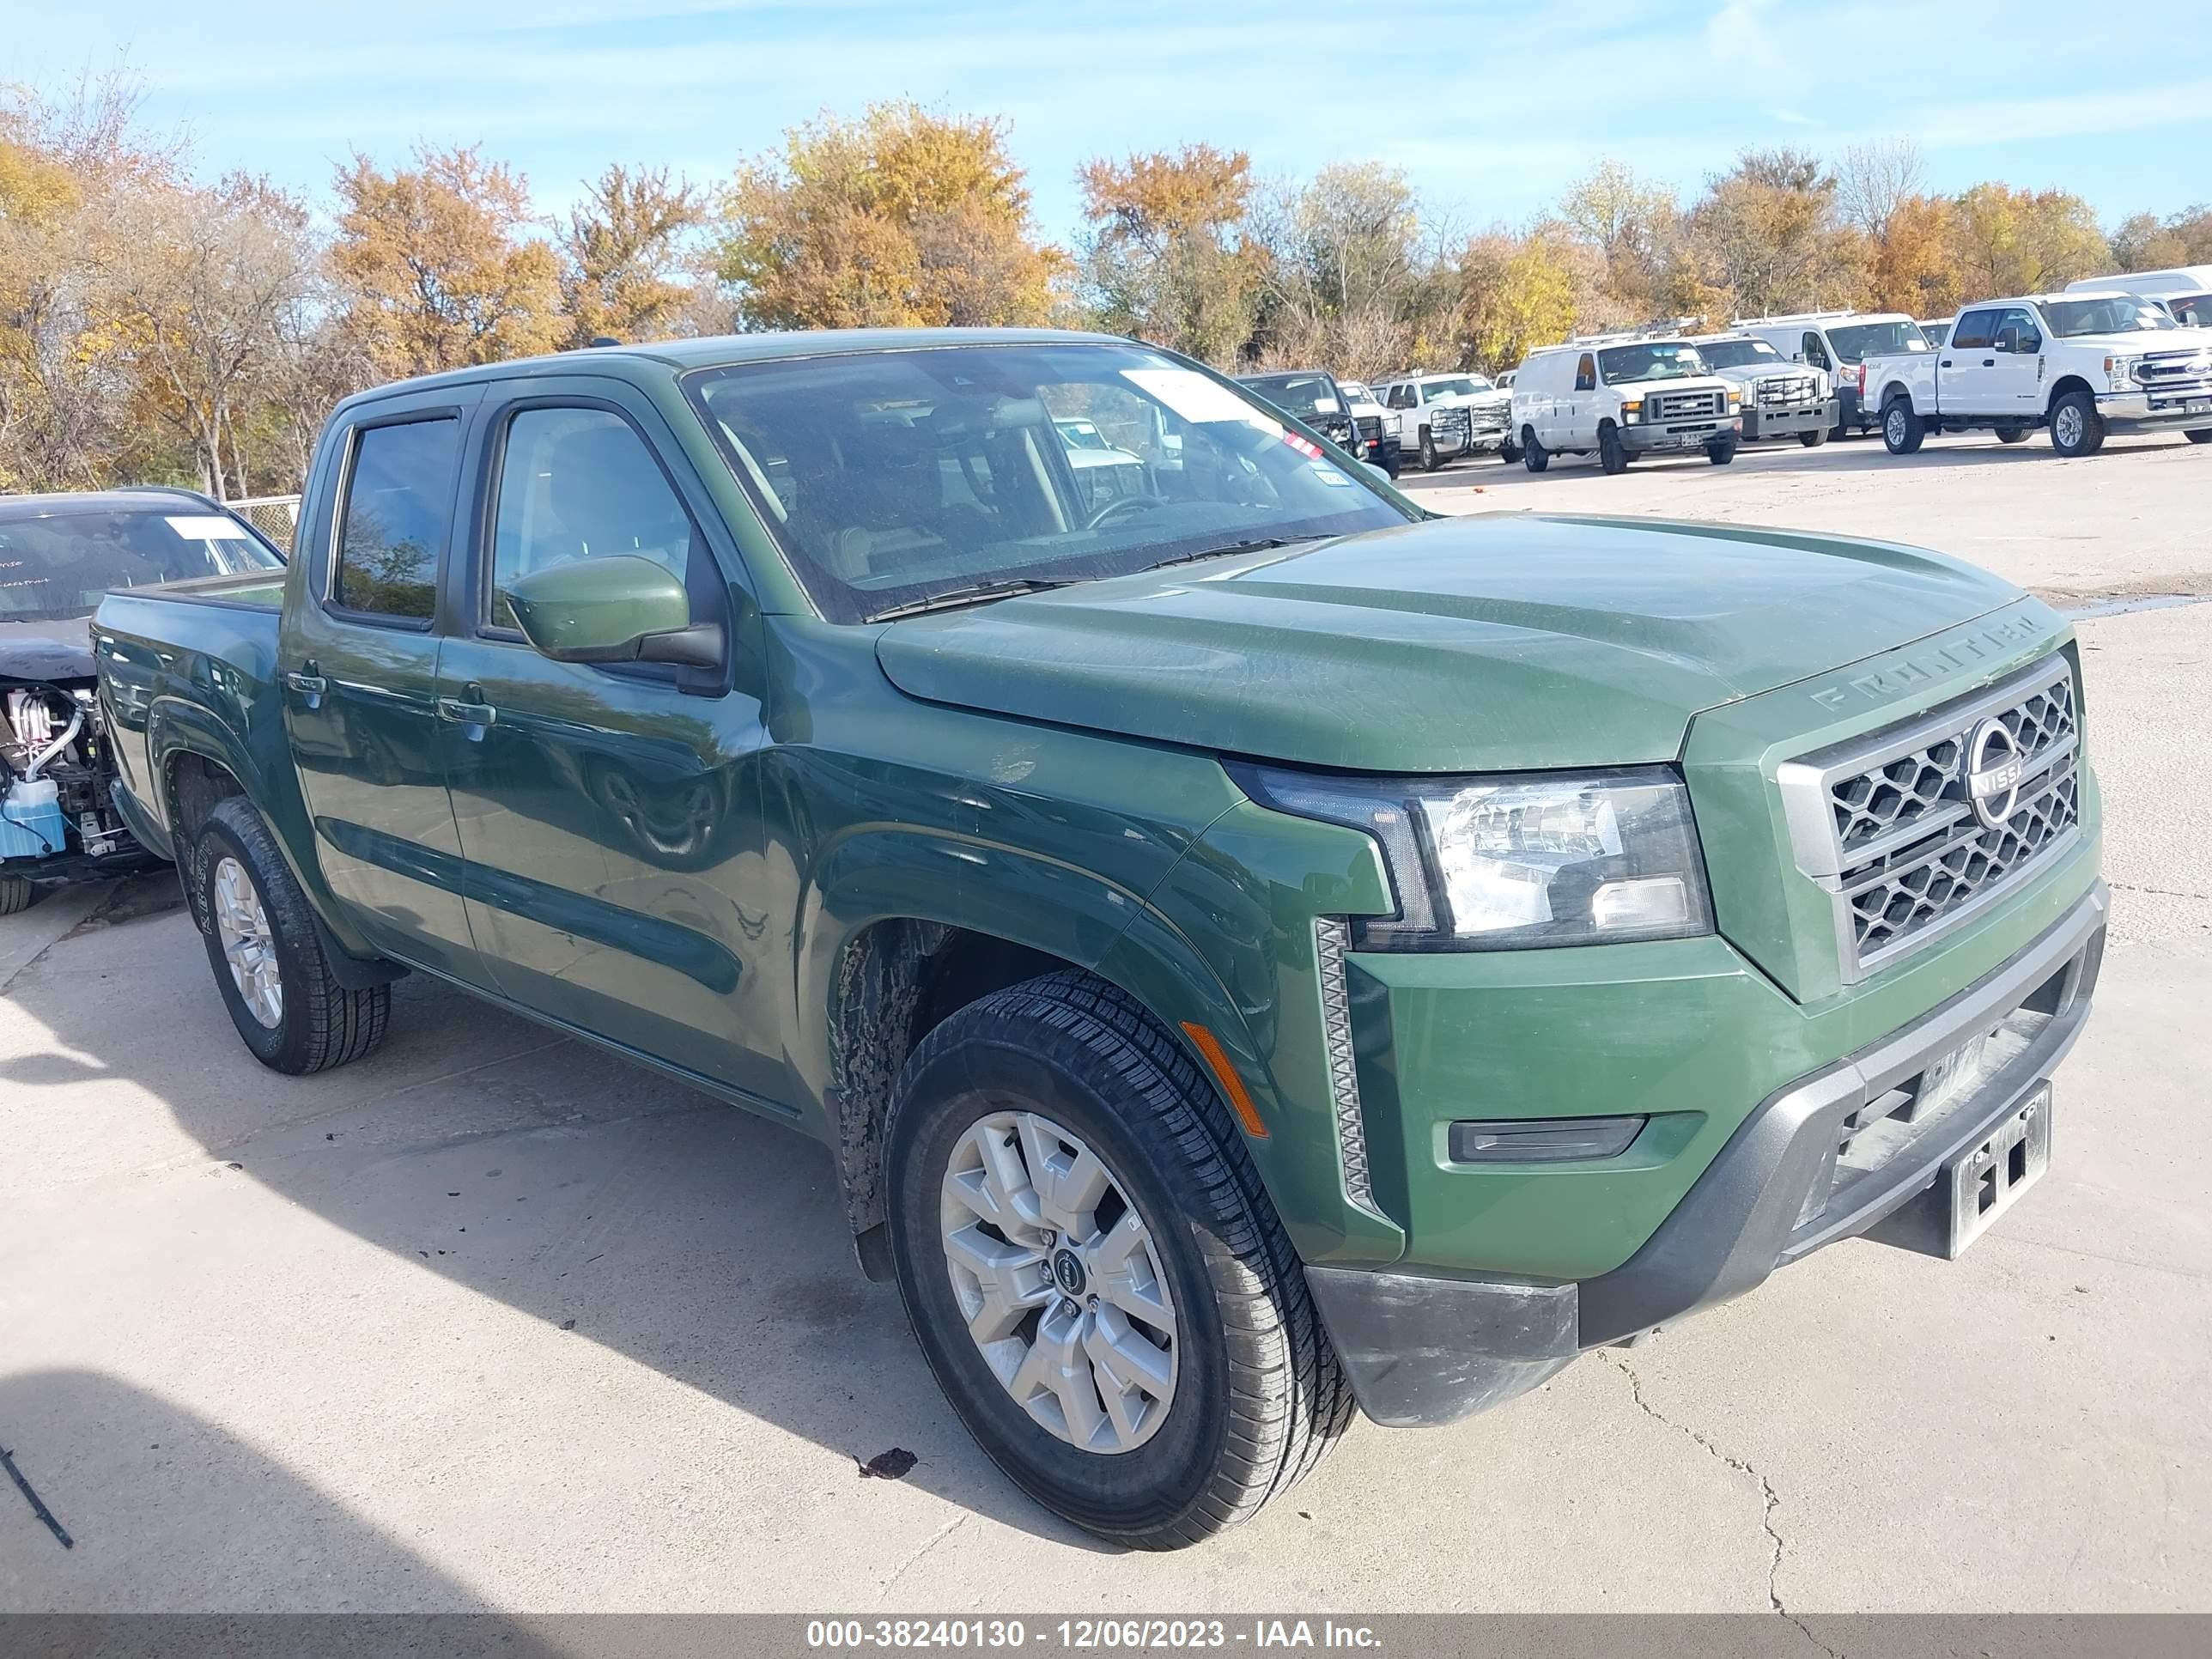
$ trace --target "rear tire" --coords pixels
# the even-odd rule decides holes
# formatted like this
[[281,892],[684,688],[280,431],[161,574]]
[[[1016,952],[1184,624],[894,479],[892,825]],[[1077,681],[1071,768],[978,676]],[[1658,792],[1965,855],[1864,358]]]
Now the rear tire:
[[30,908],[39,896],[39,890],[29,880],[21,878],[0,878],[0,915],[9,915],[18,914]]
[[1808,448],[1820,447],[1828,442],[1832,434],[1827,428],[1799,433],[1799,441],[1802,446]]
[[1498,453],[1501,463],[1510,465],[1519,462],[1522,458],[1522,451],[1519,444],[1509,437],[1502,440]]
[[2008,445],[2016,445],[2026,441],[2030,434],[2029,428],[2024,425],[2008,424],[1996,428],[1996,434],[2001,443]]
[[1926,435],[1924,424],[1905,398],[1893,399],[1883,408],[1882,434],[1887,447],[1893,455],[1910,455],[1921,449]]
[[302,1076],[347,1063],[370,1053],[383,1038],[389,1018],[390,985],[349,990],[334,977],[307,901],[257,811],[241,796],[222,800],[194,837],[189,859],[179,865],[196,884],[193,905],[221,994],[242,1040],[262,1064],[283,1073]]
[[1608,422],[1601,426],[1599,434],[1598,458],[1602,471],[1607,475],[1617,475],[1626,471],[1629,463],[1629,457],[1617,428]]
[[1216,1091],[1183,1048],[1124,993],[1090,975],[1068,970],[1009,988],[960,1010],[928,1035],[901,1072],[887,1133],[888,1220],[896,1280],[919,1345],[948,1399],[982,1449],[1024,1492],[1074,1525],[1135,1548],[1179,1548],[1243,1521],[1313,1468],[1348,1425],[1353,1399],[1311,1299],[1299,1262]]
[[2094,398],[2087,392],[2073,391],[2062,395],[2051,406],[2051,428],[2052,447],[2063,458],[2084,458],[2096,454],[2101,447],[2106,437],[2105,423],[2096,410]]
[[1712,465],[1722,466],[1730,465],[1736,457],[1738,444],[1735,438],[1723,438],[1709,444],[1706,447],[1709,461]]
[[1522,459],[1528,471],[1533,474],[1541,474],[1549,465],[1549,456],[1535,437],[1532,428],[1523,427],[1522,444]]

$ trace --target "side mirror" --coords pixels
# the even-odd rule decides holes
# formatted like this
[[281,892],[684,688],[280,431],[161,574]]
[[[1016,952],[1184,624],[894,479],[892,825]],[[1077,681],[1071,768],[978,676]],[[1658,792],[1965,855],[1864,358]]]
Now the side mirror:
[[722,629],[715,623],[693,624],[689,596],[681,580],[659,563],[638,555],[609,555],[549,567],[520,578],[505,592],[520,626],[532,647],[553,660],[583,663],[654,662],[707,668],[720,665],[723,649]]
[[1795,363],[1802,364],[1807,361],[1805,352],[1799,350],[1792,354],[1790,361]]

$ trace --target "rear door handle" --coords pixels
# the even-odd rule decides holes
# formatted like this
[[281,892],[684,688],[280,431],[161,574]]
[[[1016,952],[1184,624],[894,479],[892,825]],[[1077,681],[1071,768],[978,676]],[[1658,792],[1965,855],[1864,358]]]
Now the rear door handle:
[[435,702],[439,719],[471,728],[466,734],[473,740],[480,740],[485,729],[495,721],[497,711],[494,706],[485,702],[471,702],[441,696]]
[[1996,367],[1996,361],[1994,357],[1982,359],[1982,367]]
[[1942,368],[1949,368],[1954,366],[1951,360],[1940,360],[1939,367]]

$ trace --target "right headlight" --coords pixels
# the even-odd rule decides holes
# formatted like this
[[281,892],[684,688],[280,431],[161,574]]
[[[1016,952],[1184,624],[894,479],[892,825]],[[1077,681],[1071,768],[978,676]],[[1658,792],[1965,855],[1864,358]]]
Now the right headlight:
[[1685,785],[1662,767],[1468,777],[1377,779],[1240,766],[1232,774],[1251,798],[1279,811],[1361,830],[1380,846],[1400,908],[1394,916],[1352,918],[1353,949],[1397,951],[1524,948],[1690,937],[1712,932],[1711,904]]

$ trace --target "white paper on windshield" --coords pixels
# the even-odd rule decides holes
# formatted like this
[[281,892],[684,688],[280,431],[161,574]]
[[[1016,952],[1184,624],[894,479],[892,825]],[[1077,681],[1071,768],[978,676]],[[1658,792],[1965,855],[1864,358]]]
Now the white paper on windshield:
[[1317,412],[1328,413],[1339,412],[1340,405],[1337,398],[1325,395],[1316,398],[1314,407]]
[[166,517],[167,525],[181,538],[194,541],[224,541],[242,539],[246,533],[232,520],[218,515],[177,515]]
[[1193,370],[1170,368],[1121,369],[1122,377],[1184,420],[1195,423],[1239,422],[1271,432],[1281,432],[1282,425],[1243,400],[1240,397]]

